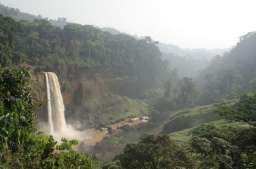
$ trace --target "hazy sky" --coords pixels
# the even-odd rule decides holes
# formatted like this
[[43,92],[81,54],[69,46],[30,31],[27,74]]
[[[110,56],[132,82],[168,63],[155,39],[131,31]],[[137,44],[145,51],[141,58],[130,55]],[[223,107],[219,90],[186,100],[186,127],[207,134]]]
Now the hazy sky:
[[13,7],[18,8],[22,11],[55,19],[58,17],[66,17],[68,21],[72,21],[83,24],[88,24],[103,27],[112,27],[129,34],[142,36],[149,35],[154,39],[162,42],[174,44],[187,48],[225,48],[233,46],[237,41],[240,36],[250,31],[256,31],[256,24],[255,20],[256,12],[256,0],[0,0],[4,4]]

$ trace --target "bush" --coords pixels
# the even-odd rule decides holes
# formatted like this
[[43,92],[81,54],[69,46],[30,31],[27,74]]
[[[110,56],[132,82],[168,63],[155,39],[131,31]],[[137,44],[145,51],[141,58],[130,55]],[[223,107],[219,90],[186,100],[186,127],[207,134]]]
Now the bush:
[[33,106],[30,87],[30,75],[28,71],[24,69],[8,68],[0,69],[0,168],[21,169],[26,169],[30,168],[37,169],[74,169],[78,168],[85,169],[90,169],[95,168],[96,161],[91,156],[73,151],[72,146],[78,143],[76,141],[72,141],[62,140],[62,144],[59,145],[52,137],[40,134],[37,134],[33,124],[34,122],[34,117]]

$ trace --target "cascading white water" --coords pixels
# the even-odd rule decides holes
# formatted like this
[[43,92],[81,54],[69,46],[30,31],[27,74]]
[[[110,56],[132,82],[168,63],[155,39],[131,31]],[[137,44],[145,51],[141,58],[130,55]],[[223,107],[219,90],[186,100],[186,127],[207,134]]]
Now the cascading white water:
[[50,131],[50,132],[52,135],[58,133],[58,134],[63,133],[65,132],[67,128],[66,123],[65,114],[65,110],[62,96],[59,82],[58,78],[56,74],[52,72],[45,72],[46,85],[47,93],[47,100],[48,116],[48,120]]
[[48,121],[49,129],[50,133],[57,141],[61,141],[61,138],[75,139],[78,140],[88,140],[89,138],[86,131],[78,131],[74,129],[70,124],[69,127],[66,123],[65,114],[65,108],[58,78],[56,74],[52,72],[45,72],[45,77],[47,96],[47,101]]
[[51,99],[51,95],[50,91],[49,82],[48,73],[45,73],[46,84],[47,96],[47,104],[48,116],[48,120],[50,133],[52,136],[54,132],[53,123],[52,114]]

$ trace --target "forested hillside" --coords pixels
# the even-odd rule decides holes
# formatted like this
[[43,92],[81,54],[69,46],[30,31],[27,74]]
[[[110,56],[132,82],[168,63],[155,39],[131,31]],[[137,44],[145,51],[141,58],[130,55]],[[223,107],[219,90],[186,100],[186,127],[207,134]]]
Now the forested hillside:
[[[225,168],[248,168],[253,169],[255,166],[255,142],[253,138],[255,133],[255,111],[254,107],[255,103],[255,93],[255,88],[254,84],[256,56],[254,47],[256,43],[255,38],[255,33],[249,33],[241,38],[240,42],[229,52],[223,56],[216,57],[211,63],[201,74],[198,79],[192,79],[186,78],[182,79],[183,83],[179,83],[179,85],[173,85],[174,80],[170,79],[165,86],[165,95],[159,100],[159,104],[155,107],[159,112],[152,113],[151,123],[143,127],[137,127],[129,129],[113,137],[106,138],[99,144],[95,147],[95,151],[100,158],[106,159],[120,153],[121,149],[125,147],[125,151],[122,155],[136,163],[136,159],[132,155],[137,154],[138,159],[149,152],[142,148],[138,148],[142,143],[147,144],[145,140],[135,144],[143,134],[168,134],[174,140],[183,146],[192,148],[199,161],[200,165],[194,168]],[[122,167],[127,166],[122,157],[116,156],[121,162]],[[184,95],[174,94],[179,90],[184,91]],[[110,150],[114,150],[107,153],[102,153],[102,150]],[[141,162],[147,166],[147,160]],[[125,146],[128,141],[131,145]],[[247,145],[252,148],[250,152]],[[151,144],[149,137],[148,144]],[[161,156],[163,160],[166,157]],[[212,103],[207,105],[204,103]],[[193,107],[191,108],[184,108],[185,107]],[[249,92],[249,94],[242,95]]]
[[255,65],[256,63],[256,51],[255,47],[256,43],[256,32],[250,32],[240,38],[240,42],[229,52],[222,57],[216,57],[211,63],[203,72],[201,76],[202,79],[201,84],[203,88],[202,90],[203,96],[202,95],[203,100],[209,103],[214,100],[222,97],[226,97],[246,92],[255,90],[256,85],[255,81],[256,69]]
[[21,12],[19,9],[16,9],[5,6],[4,5],[0,3],[0,13],[1,15],[10,17],[16,20],[28,20],[33,21],[34,19],[38,19],[40,18],[31,14]]
[[[156,85],[162,77],[162,73],[166,66],[160,58],[160,52],[153,42],[147,39],[136,40],[136,39],[130,36],[122,34],[118,35],[113,35],[90,26],[84,26],[76,24],[69,24],[62,29],[53,26],[45,20],[36,20],[33,22],[16,22],[9,18],[1,17],[1,46],[7,51],[1,55],[1,66],[26,63],[35,66],[35,70],[54,70],[61,73],[62,77],[71,77],[72,72],[76,71],[77,72],[89,69],[96,68],[109,70],[114,73],[126,76],[129,78],[143,82],[146,88]],[[123,69],[117,69],[121,67]]]
[[207,67],[212,59],[216,56],[220,56],[222,55],[230,49],[184,49],[174,45],[159,43],[158,46],[162,54],[162,58],[168,61],[171,68],[175,69],[176,70],[178,75],[182,77],[186,77],[195,78]]
[[[122,34],[114,35],[100,30],[92,26],[73,24],[66,25],[63,29],[54,26],[46,20],[24,21],[18,22],[6,17],[0,16],[0,39],[1,51],[0,62],[2,66],[18,65],[31,67],[34,71],[36,80],[42,82],[42,77],[36,72],[51,71],[56,72],[59,76],[62,83],[65,102],[67,106],[67,115],[70,111],[78,114],[72,114],[74,119],[78,119],[82,116],[87,116],[82,119],[91,119],[86,125],[104,124],[112,118],[119,119],[115,117],[111,117],[111,113],[119,112],[123,112],[122,118],[134,114],[146,113],[145,104],[137,103],[124,97],[129,97],[134,99],[143,98],[147,92],[160,87],[164,80],[170,76],[168,66],[160,57],[161,53],[150,38],[138,40],[128,35]],[[97,117],[104,112],[106,117]]]
[[65,18],[61,18],[61,17],[56,20],[44,18],[43,17],[39,15],[37,16],[27,13],[23,12],[18,9],[13,8],[9,7],[6,6],[0,3],[0,15],[7,16],[5,17],[10,17],[17,21],[33,21],[37,19],[46,19],[54,25],[58,27],[62,28],[68,23]]
[[[111,28],[100,29],[94,26],[69,23],[63,18],[58,21],[46,19],[21,12],[17,9],[10,8],[0,5],[0,50],[0,168],[9,169],[23,168],[56,169],[74,169],[78,168],[91,169],[228,169],[256,169],[256,93],[256,32],[251,32],[241,37],[239,43],[222,56],[217,56],[210,62],[209,58],[223,52],[223,50],[211,51],[198,49],[192,50],[186,50],[170,45],[159,44],[149,37],[139,38],[128,35]],[[48,119],[47,101],[53,98],[46,93],[45,77],[44,72],[56,72],[59,79],[65,106],[65,117],[68,125],[72,124],[71,131],[86,132],[92,129],[94,134],[85,133],[80,145],[76,140],[69,141],[65,139],[55,141],[53,137],[38,132]],[[87,135],[95,138],[97,133],[104,133],[98,144],[87,145]]]

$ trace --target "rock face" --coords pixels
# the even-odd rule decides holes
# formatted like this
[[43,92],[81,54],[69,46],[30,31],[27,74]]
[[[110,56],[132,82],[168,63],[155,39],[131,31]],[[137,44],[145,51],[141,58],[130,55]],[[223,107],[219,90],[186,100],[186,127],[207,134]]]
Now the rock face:
[[39,121],[47,123],[48,119],[46,107],[47,102],[46,98],[46,91],[45,78],[43,73],[32,73],[32,94],[34,103],[36,107],[37,114],[37,118]]
[[[123,95],[117,90],[125,87],[124,83],[122,80],[114,78],[108,75],[104,74],[94,74],[93,76],[89,76],[83,75],[82,78],[78,76],[70,78],[65,78],[59,77],[61,89],[65,106],[65,111],[67,123],[72,124],[75,128],[82,129],[92,127],[100,127],[108,125],[122,120],[126,118],[139,115],[148,113],[148,108],[146,104],[141,101],[131,99]],[[45,77],[42,72],[38,73],[34,72],[32,75],[32,92],[34,100],[38,108],[37,109],[39,122],[48,123],[47,108],[47,101],[46,90]],[[126,86],[127,90],[132,86]]]

